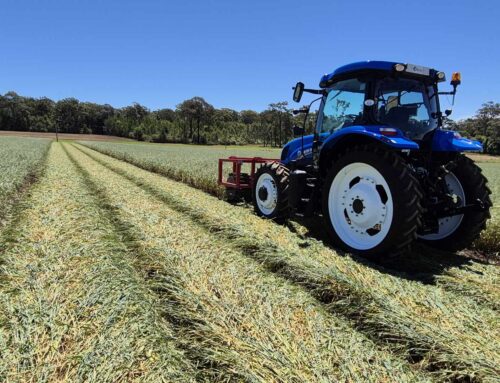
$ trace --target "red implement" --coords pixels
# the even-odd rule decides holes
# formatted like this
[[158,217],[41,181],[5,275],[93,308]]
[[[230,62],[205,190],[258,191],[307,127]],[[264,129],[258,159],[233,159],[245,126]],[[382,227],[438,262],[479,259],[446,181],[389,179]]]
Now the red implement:
[[[278,162],[278,159],[273,159],[258,157],[242,157],[232,156],[225,159],[219,159],[218,176],[218,184],[224,186],[228,188],[240,190],[245,189],[249,189],[253,186],[254,177],[256,169],[256,164],[263,164],[267,163]],[[223,180],[223,166],[225,162],[232,162],[232,171],[235,182],[229,182]],[[243,164],[250,164],[249,183],[241,183],[241,170]]]

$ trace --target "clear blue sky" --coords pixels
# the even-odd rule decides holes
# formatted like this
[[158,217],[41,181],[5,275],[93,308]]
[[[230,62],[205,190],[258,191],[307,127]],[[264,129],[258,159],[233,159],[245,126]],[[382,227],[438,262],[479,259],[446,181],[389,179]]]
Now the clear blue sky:
[[0,92],[15,91],[23,95],[38,97],[47,96],[56,100],[73,96],[81,100],[109,104],[119,107],[138,102],[152,109],[175,106],[185,99],[200,95],[217,107],[264,110],[269,103],[282,100],[291,102],[291,87],[298,79],[313,87],[317,86],[321,75],[349,62],[368,59],[391,60],[421,64],[445,71],[449,79],[452,71],[462,71],[463,83],[458,93],[453,118],[471,116],[485,100],[499,101],[500,77],[500,1],[493,0],[343,1],[263,1],[259,0],[181,1],[139,0],[103,1],[47,0],[43,1],[3,0],[0,7]]

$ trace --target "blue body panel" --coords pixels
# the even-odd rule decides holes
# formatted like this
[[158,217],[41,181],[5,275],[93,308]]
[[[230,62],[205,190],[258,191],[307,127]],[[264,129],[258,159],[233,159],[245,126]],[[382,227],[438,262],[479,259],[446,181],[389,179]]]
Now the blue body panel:
[[482,151],[483,147],[480,142],[461,137],[456,132],[438,129],[434,133],[432,144],[432,151],[452,151],[456,152],[471,151]]
[[320,81],[320,88],[324,84],[328,83],[328,81],[337,76],[345,74],[350,72],[362,70],[379,70],[392,71],[395,64],[397,64],[396,62],[380,61],[361,61],[345,65],[340,67],[331,73],[323,76]]
[[381,134],[379,130],[381,128],[385,128],[388,126],[380,125],[371,125],[365,126],[361,125],[357,125],[338,130],[338,131],[328,136],[324,142],[322,149],[327,149],[332,147],[343,138],[349,135],[360,135],[367,136],[375,140],[387,145],[393,149],[400,150],[406,149],[415,150],[419,150],[419,145],[415,142],[407,138],[397,129],[397,135],[393,136],[386,136]]
[[[401,150],[406,149],[415,150],[419,150],[419,145],[415,142],[404,137],[399,130],[397,136],[384,136],[379,132],[379,128],[386,126],[372,125],[366,126],[358,125],[337,130],[334,134],[328,132],[320,134],[320,140],[322,143],[321,151],[326,150],[332,150],[335,145],[342,139],[348,136],[357,135],[368,137],[380,142],[395,150]],[[283,153],[286,154],[282,161],[285,165],[293,160],[312,161],[312,155],[313,135],[304,136],[304,156],[302,153],[302,139],[298,138],[291,141],[283,148]]]
[[[297,138],[290,141],[283,147],[282,154],[282,158],[281,162],[286,165],[293,160],[297,160],[302,158],[302,138]],[[314,135],[308,135],[303,137],[304,143],[304,154],[305,152],[304,161],[312,161],[312,147]],[[283,158],[283,153],[286,153],[285,158]]]

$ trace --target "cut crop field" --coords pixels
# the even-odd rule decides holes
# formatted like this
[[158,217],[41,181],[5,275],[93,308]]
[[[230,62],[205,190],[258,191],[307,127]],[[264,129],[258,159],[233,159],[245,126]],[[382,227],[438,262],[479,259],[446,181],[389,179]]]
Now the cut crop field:
[[[231,205],[211,194],[219,195],[215,179],[217,158],[235,154],[277,157],[278,151],[243,147],[237,153],[233,148],[166,145],[52,142],[47,155],[43,150],[38,163],[45,164],[38,180],[23,195],[0,235],[0,381],[15,382],[91,381],[102,382],[498,382],[500,374],[499,267],[462,256],[441,253],[409,255],[407,260],[418,272],[410,272],[397,265],[378,265],[336,251],[313,237],[303,234],[301,226],[285,226],[261,219],[244,207]],[[498,174],[498,164],[490,161],[484,172]]]
[[[233,156],[244,156],[251,157],[258,156],[266,158],[279,158],[281,153],[278,149],[247,146],[238,147],[234,146],[199,146],[176,144],[150,144],[136,143],[118,144],[107,142],[97,142],[81,141],[81,144],[148,170],[158,173],[193,186],[211,194],[222,197],[224,192],[217,184],[218,159]],[[225,165],[226,175],[230,170],[230,165]]]
[[[188,184],[211,194],[222,197],[224,190],[217,185],[218,158],[225,158],[233,155],[240,156],[258,156],[270,158],[280,158],[280,149],[249,147],[225,147],[221,146],[209,147],[205,146],[197,147],[173,144],[169,145],[161,144],[133,143],[95,142],[82,141],[81,144],[105,154],[130,163],[142,168]],[[482,169],[489,181],[489,186],[492,190],[492,198],[494,205],[492,209],[492,217],[488,222],[487,229],[476,243],[476,248],[486,253],[499,255],[500,249],[500,207],[499,203],[500,189],[500,158],[482,155],[471,155]],[[226,164],[225,170],[227,175],[231,168]]]

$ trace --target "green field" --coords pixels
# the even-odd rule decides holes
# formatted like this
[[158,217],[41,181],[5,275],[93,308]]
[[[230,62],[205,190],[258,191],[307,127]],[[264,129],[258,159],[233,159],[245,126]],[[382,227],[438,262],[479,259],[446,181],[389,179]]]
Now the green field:
[[[213,195],[220,195],[215,180],[218,158],[235,154],[275,157],[280,154],[273,149],[168,145],[53,142],[44,162],[44,171],[19,204],[0,236],[0,381],[185,382],[341,382],[498,381],[500,360],[500,325],[498,320],[500,271],[497,266],[461,256],[427,252],[419,248],[406,259],[414,269],[411,273],[401,265],[377,265],[343,254],[304,233],[302,225],[283,226],[256,217],[250,209],[229,204]],[[490,178],[499,172],[499,163],[480,164]],[[493,182],[494,195],[500,190]]]

